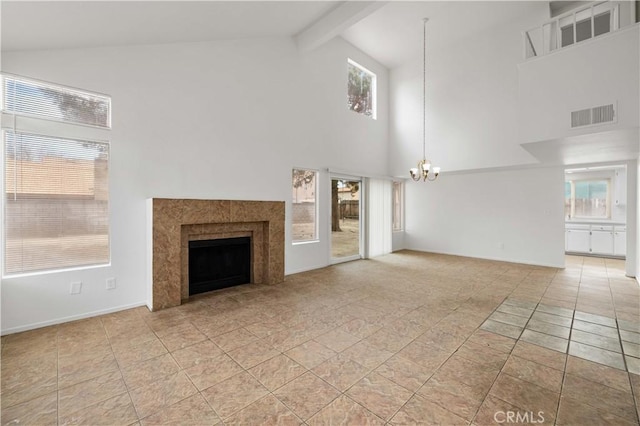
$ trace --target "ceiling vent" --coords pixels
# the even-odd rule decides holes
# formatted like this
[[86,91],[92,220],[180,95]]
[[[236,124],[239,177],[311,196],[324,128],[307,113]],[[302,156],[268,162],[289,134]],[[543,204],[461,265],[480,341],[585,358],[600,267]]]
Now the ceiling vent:
[[616,121],[616,117],[614,104],[609,104],[591,108],[573,111],[571,113],[571,128],[583,127],[593,125],[612,123]]

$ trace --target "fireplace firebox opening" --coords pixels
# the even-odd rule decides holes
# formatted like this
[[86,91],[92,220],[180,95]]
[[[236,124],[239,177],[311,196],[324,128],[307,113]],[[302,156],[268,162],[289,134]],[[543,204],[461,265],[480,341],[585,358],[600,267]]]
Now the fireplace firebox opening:
[[193,295],[251,282],[251,237],[240,237],[238,238],[227,238],[208,240],[189,241],[188,269],[189,295]]

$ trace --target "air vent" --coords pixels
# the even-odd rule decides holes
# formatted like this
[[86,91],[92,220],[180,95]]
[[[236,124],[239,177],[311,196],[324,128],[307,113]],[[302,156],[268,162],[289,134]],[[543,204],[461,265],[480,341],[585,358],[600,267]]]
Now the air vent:
[[602,124],[615,122],[616,118],[614,104],[610,104],[574,111],[571,112],[571,128],[574,128],[592,125]]
[[610,104],[606,105],[592,108],[592,124],[597,124],[610,122],[614,121],[614,104]]
[[591,121],[591,109],[582,109],[584,110],[575,111],[571,112],[571,127],[573,128],[592,124]]

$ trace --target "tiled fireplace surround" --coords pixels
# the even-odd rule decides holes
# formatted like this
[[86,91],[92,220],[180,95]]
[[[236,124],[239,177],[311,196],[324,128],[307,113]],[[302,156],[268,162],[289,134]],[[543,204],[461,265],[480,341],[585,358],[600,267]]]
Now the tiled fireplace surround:
[[148,200],[151,262],[149,266],[151,282],[153,311],[180,305],[182,301],[189,298],[188,281],[188,242],[194,240],[202,240],[251,236],[251,250],[252,262],[251,283],[274,284],[284,281],[284,235],[285,207],[284,202],[266,201],[209,200],[152,198]]

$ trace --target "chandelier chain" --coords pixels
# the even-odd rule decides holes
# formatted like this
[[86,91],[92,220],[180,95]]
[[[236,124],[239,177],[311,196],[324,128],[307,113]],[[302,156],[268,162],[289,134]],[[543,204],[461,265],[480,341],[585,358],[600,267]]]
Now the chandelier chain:
[[422,101],[423,115],[422,120],[423,130],[422,134],[423,138],[423,158],[418,162],[417,167],[409,169],[410,177],[415,181],[434,181],[438,176],[440,172],[440,167],[432,167],[431,161],[426,158],[426,138],[427,140],[426,129],[427,122],[426,113],[426,28],[429,18],[423,18],[423,80]]
[[423,111],[423,159],[426,159],[426,27],[428,18],[424,18],[423,21],[423,83],[423,97],[422,101]]

